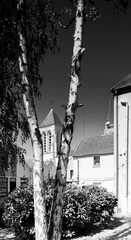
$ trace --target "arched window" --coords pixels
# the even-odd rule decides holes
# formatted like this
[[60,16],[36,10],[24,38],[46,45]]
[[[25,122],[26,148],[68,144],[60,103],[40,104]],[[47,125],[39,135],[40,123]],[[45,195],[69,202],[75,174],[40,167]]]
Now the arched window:
[[44,147],[44,152],[48,151],[47,150],[47,145],[46,138],[46,134],[47,133],[43,132],[43,137],[44,143],[43,141]]
[[52,142],[51,139],[51,131],[48,131],[48,140],[49,152],[51,152],[51,146]]
[[59,137],[58,134],[56,138],[57,144],[57,153],[59,149]]

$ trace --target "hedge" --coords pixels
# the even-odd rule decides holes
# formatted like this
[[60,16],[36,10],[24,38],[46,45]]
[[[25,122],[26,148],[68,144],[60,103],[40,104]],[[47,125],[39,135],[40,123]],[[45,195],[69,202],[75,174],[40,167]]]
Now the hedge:
[[[103,222],[105,223],[110,220],[114,212],[114,209],[117,205],[117,198],[111,193],[107,192],[107,190],[101,187],[91,185],[85,188],[75,187],[67,187],[64,197],[65,201],[63,213],[63,230],[62,234],[64,238],[68,237],[77,236],[83,232],[88,232],[88,228],[91,226],[100,224]],[[3,220],[4,220],[6,226],[12,230],[15,234],[17,240],[29,240],[34,238],[34,218],[33,195],[33,189],[31,185],[26,189],[18,188],[15,190],[7,197],[4,208]],[[46,191],[46,202],[47,220],[49,220],[49,216],[50,212],[53,193],[53,188],[48,185]]]

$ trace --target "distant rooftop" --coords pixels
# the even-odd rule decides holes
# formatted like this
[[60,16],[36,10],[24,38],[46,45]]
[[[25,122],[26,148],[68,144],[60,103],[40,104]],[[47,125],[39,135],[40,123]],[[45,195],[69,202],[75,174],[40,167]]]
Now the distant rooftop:
[[117,84],[111,89],[111,91],[114,95],[118,95],[124,93],[131,92],[131,74],[128,75],[124,78]]
[[112,154],[114,153],[114,142],[113,133],[109,135],[98,136],[82,139],[82,140],[79,145],[74,154],[74,157],[83,156],[99,155]]
[[50,111],[48,114],[41,124],[40,123],[40,128],[49,126],[54,125],[62,127],[62,124],[57,115],[54,111],[52,107]]

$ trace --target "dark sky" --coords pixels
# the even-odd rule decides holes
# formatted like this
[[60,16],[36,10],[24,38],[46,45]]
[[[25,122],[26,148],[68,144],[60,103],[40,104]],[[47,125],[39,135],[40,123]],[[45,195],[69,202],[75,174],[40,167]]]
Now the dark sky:
[[[77,110],[76,119],[74,130],[74,136],[72,144],[72,147],[79,143],[83,135],[86,137],[104,134],[103,133],[103,128],[106,120],[110,120],[113,124],[113,100],[111,92],[111,88],[121,80],[122,78],[131,73],[131,25],[130,27],[131,20],[131,3],[126,14],[114,15],[112,3],[101,1],[101,3],[98,7],[101,17],[94,22],[88,20],[84,27],[84,39],[83,46],[86,50],[82,59],[81,78],[81,83],[82,83],[79,94],[79,102],[85,106]],[[40,68],[41,74],[43,78],[43,84],[41,89],[42,97],[40,101],[37,101],[36,106],[39,122],[40,124],[51,109],[51,100],[53,102],[54,109],[61,121],[63,121],[64,115],[64,110],[61,106],[61,104],[67,104],[68,99],[69,83],[70,67],[72,54],[74,25],[73,23],[72,26],[68,29],[61,31],[60,49],[60,54],[56,53],[55,55],[48,53],[44,63]],[[109,101],[110,103],[110,114],[108,114],[109,108]],[[68,0],[64,1],[61,3],[68,3]],[[59,5],[59,9],[63,6]],[[109,115],[109,119],[107,119],[107,115]]]

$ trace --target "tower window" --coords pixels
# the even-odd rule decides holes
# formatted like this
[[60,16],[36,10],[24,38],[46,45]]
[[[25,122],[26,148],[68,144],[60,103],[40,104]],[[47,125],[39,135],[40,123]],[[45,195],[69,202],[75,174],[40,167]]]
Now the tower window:
[[48,135],[48,140],[49,142],[48,141],[49,147],[49,152],[51,152],[51,132],[49,130]]
[[74,178],[73,177],[73,170],[70,170],[70,179]]
[[46,133],[44,131],[43,135],[44,137],[44,152],[48,151],[47,150],[46,141]]
[[58,134],[56,138],[57,140],[57,153],[59,149],[59,137]]

